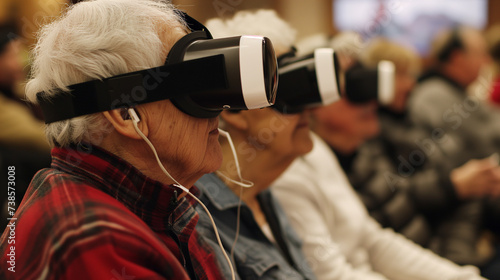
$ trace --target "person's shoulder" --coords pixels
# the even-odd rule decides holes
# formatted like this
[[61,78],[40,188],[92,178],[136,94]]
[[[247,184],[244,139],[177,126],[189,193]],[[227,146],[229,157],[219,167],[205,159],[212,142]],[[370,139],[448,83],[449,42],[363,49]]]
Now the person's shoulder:
[[413,90],[412,99],[419,100],[423,100],[430,99],[434,100],[439,99],[447,99],[452,98],[460,96],[455,92],[459,90],[452,85],[451,86],[450,82],[443,78],[439,77],[433,77],[420,82],[415,86]]
[[[28,190],[25,204],[30,207],[34,207],[37,203],[51,205],[47,214],[51,212],[57,215],[61,211],[63,215],[73,214],[77,214],[80,209],[91,210],[97,210],[101,208],[107,208],[127,209],[124,205],[103,190],[104,188],[97,183],[84,176],[80,176],[75,174],[69,174],[56,169],[49,168],[42,170],[35,175]],[[71,211],[66,210],[62,210],[69,207]]]
[[54,243],[67,232],[74,231],[84,231],[95,228],[89,232],[90,236],[106,232],[115,232],[119,231],[138,234],[146,234],[144,229],[149,227],[137,216],[130,211],[125,205],[90,182],[83,177],[65,173],[54,169],[44,169],[35,176],[16,214],[19,231],[24,233],[37,232],[36,238],[49,243]]
[[[58,264],[65,264],[69,269],[78,270],[83,267],[83,260],[103,261],[97,267],[107,269],[105,263],[119,263],[129,261],[138,261],[140,257],[149,259],[152,263],[161,263],[168,265],[164,262],[175,258],[162,241],[147,224],[131,211],[121,202],[93,185],[83,178],[52,169],[46,169],[39,172],[35,177],[24,200],[19,207],[14,222],[16,239],[15,244],[17,252],[23,252],[16,258],[18,267],[33,267],[32,275],[38,275],[44,270],[49,269],[55,273],[63,273],[66,269]],[[7,238],[5,232],[0,241]],[[0,252],[6,252],[6,248],[0,248]]]

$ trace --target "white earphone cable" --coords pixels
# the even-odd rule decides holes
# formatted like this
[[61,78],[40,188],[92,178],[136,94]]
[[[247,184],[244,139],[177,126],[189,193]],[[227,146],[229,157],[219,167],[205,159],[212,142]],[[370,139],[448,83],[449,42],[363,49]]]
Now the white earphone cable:
[[189,192],[189,190],[172,177],[169,173],[164,167],[160,159],[154,146],[146,136],[142,132],[137,125],[140,120],[137,114],[134,109],[130,108],[129,107],[128,112],[131,117],[133,124],[134,128],[139,135],[148,145],[151,149],[155,156],[157,162],[162,171],[173,181],[175,182],[174,186],[178,187],[180,189],[185,192],[198,202],[203,208],[208,215],[213,226],[216,238],[231,271],[231,279],[235,280],[235,274],[234,269],[230,260],[222,244],[215,222],[212,216],[207,208],[196,196]]
[[219,131],[221,135],[225,137],[228,141],[232,152],[235,163],[237,174],[240,181],[237,181],[228,177],[228,176],[223,173],[219,171],[215,172],[219,175],[223,177],[227,180],[232,182],[233,183],[242,187],[248,188],[254,186],[253,182],[243,179],[241,173],[241,169],[239,163],[238,157],[231,137],[229,133],[219,128]]
[[234,261],[234,249],[236,245],[239,236],[240,228],[240,222],[241,218],[240,218],[242,199],[243,192],[244,188],[251,188],[254,184],[253,182],[243,179],[241,173],[239,162],[235,148],[231,137],[229,133],[219,128],[219,132],[225,137],[229,143],[233,156],[235,163],[237,174],[240,181],[233,180],[221,172],[217,171],[218,175],[223,177],[227,180],[239,186],[240,186],[240,190],[238,203],[237,210],[237,214],[236,231],[234,241],[231,247],[230,256]]

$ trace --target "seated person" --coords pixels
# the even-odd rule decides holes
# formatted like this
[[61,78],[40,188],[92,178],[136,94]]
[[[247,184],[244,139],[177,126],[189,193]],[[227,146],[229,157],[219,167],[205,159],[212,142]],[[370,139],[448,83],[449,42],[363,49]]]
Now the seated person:
[[[72,5],[60,19],[43,28],[35,52],[32,78],[27,85],[27,99],[40,104],[47,124],[46,131],[52,150],[52,164],[35,175],[21,204],[0,239],[0,279],[7,279],[222,279],[214,255],[195,229],[199,217],[194,208],[197,190],[193,185],[202,175],[218,170],[222,161],[222,152],[218,139],[218,115],[223,108],[220,104],[210,110],[197,103],[186,103],[186,99],[196,93],[219,94],[212,89],[226,89],[225,96],[243,94],[240,90],[226,87],[228,77],[222,63],[231,66],[239,62],[234,59],[224,59],[224,49],[217,48],[208,30],[195,20],[163,1],[147,0],[94,0]],[[191,52],[187,43],[194,43],[215,54],[185,61],[183,55]],[[268,88],[268,83],[261,77],[262,84],[253,83],[260,88]],[[266,49],[265,55],[275,60],[273,49]],[[220,103],[234,105],[230,99],[218,98]],[[268,93],[253,91],[257,97]],[[255,49],[262,50],[262,45],[255,45]],[[240,78],[239,72],[232,79]],[[263,38],[256,38],[262,44]]]
[[[299,239],[295,234],[282,210],[269,189],[273,180],[279,176],[298,155],[303,155],[312,149],[312,143],[309,135],[308,110],[292,114],[283,114],[273,108],[265,108],[260,110],[233,112],[228,111],[221,113],[221,128],[231,134],[241,166],[241,174],[244,179],[253,182],[253,187],[244,188],[227,178],[238,179],[230,145],[226,140],[221,142],[224,157],[220,172],[203,176],[196,184],[202,192],[202,200],[212,214],[219,231],[222,242],[233,263],[238,279],[315,279],[302,253]],[[278,55],[289,52],[294,41],[295,31],[272,11],[260,10],[255,12],[242,11],[235,14],[233,18],[226,21],[218,19],[211,19],[207,24],[212,33],[224,36],[247,34],[263,35],[271,39]],[[229,279],[230,271],[218,246],[210,220],[203,210],[197,208],[200,215],[200,220],[197,226],[198,231],[205,236],[214,249],[227,279]],[[278,91],[277,100],[282,93]]]
[[[433,147],[440,150],[446,157],[433,159],[431,156],[427,159],[436,161],[434,165],[449,165],[454,168],[462,165],[471,159],[479,159],[488,157],[500,150],[500,132],[497,128],[500,118],[500,113],[483,102],[474,95],[468,95],[466,89],[478,78],[480,71],[490,60],[486,42],[480,31],[462,26],[451,29],[437,35],[433,42],[430,53],[431,68],[420,77],[408,101],[408,117],[412,124],[425,132],[424,137],[415,138],[410,145],[416,141],[433,140]],[[441,159],[446,161],[437,161]]]
[[[480,190],[487,190],[500,184],[500,167],[490,159],[472,161],[450,173],[441,166],[431,166],[422,156],[421,147],[427,147],[427,142],[418,142],[410,148],[407,144],[421,136],[424,132],[412,126],[406,115],[406,100],[415,82],[415,78],[418,72],[419,60],[416,53],[402,46],[384,39],[377,39],[369,44],[362,56],[363,64],[368,67],[375,67],[383,60],[394,62],[396,70],[396,86],[395,95],[391,103],[380,107],[379,113],[381,132],[378,137],[360,146],[352,156],[351,165],[343,166],[351,183],[358,193],[372,216],[384,227],[390,227],[420,245],[431,248],[434,252],[459,264],[485,265],[492,255],[488,253],[484,254],[477,249],[481,240],[483,205],[474,194],[479,195]],[[443,157],[439,150],[435,149],[428,157]],[[448,199],[450,191],[455,199]]]
[[497,106],[500,105],[500,24],[496,24],[489,28],[486,33],[486,37],[488,45],[489,52],[492,58],[491,72],[491,76],[490,87],[488,92],[490,101]]
[[[50,165],[50,149],[44,133],[43,122],[35,118],[33,114],[26,105],[19,98],[18,89],[24,81],[25,77],[21,55],[21,40],[16,35],[14,27],[10,25],[0,25],[0,127],[0,166],[1,170],[7,170],[8,166],[15,166],[17,170],[16,178],[17,186],[16,204],[20,203],[23,195],[33,176],[37,171]],[[3,196],[0,200],[0,229],[7,225],[8,205],[7,197]],[[5,173],[0,176],[0,183],[6,187],[8,183],[8,177]]]
[[379,132],[376,112],[377,102],[373,100],[362,104],[355,104],[346,99],[342,99],[330,105],[311,110],[314,149],[309,153],[295,160],[287,170],[273,183],[272,190],[290,219],[294,227],[303,241],[303,249],[309,263],[318,279],[375,279],[379,280],[384,279],[484,279],[478,275],[478,269],[474,267],[461,267],[419,246],[390,229],[383,229],[369,214],[348,180],[331,147],[346,154],[354,152],[358,146],[368,138],[373,137]]

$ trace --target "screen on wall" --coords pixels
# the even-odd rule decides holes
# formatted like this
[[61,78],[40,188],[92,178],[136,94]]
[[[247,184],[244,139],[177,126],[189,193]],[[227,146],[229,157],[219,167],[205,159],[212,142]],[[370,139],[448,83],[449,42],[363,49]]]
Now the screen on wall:
[[334,0],[333,5],[334,12],[333,17],[335,26],[339,30],[350,30],[359,32],[366,40],[378,36],[384,36],[408,45],[412,45],[422,54],[426,54],[431,40],[436,33],[445,28],[449,28],[459,24],[468,25],[482,30],[487,25],[488,5],[488,0]]

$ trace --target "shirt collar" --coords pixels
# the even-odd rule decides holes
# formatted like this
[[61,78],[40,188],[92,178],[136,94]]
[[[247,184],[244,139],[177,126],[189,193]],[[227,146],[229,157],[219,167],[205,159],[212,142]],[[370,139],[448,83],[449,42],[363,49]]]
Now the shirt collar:
[[[190,223],[192,218],[198,219],[193,210],[189,211],[195,201],[190,197],[184,197],[178,200],[176,195],[183,191],[172,185],[165,185],[146,176],[128,162],[96,146],[88,144],[80,144],[66,148],[57,147],[52,149],[52,167],[81,178],[86,181],[91,180],[90,184],[111,196],[120,202],[149,225],[154,231],[164,231],[173,224],[182,224],[186,226]],[[193,187],[190,192],[198,193],[197,189]],[[190,212],[191,216],[185,214]]]

